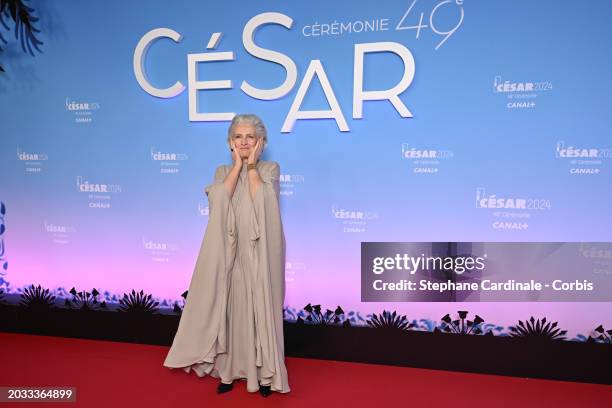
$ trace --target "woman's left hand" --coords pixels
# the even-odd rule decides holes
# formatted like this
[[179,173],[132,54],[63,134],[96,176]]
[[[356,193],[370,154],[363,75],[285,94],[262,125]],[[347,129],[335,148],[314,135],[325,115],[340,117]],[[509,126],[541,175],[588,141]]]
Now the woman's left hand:
[[256,163],[259,159],[260,156],[263,149],[263,143],[262,138],[258,138],[255,145],[250,154],[247,161],[248,164]]

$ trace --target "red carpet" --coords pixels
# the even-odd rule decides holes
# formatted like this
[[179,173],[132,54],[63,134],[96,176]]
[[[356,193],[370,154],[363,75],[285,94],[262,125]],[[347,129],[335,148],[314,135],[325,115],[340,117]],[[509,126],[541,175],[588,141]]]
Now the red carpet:
[[295,358],[286,358],[289,380],[292,391],[287,394],[274,393],[266,399],[257,393],[247,393],[244,381],[236,381],[233,391],[220,395],[215,393],[217,380],[209,377],[199,378],[192,371],[189,375],[181,370],[170,370],[162,366],[168,347],[42,336],[0,333],[0,386],[75,386],[77,390],[77,403],[0,403],[0,407],[8,406],[120,407],[259,407],[327,407],[342,408],[370,406],[380,408],[391,406],[434,407],[441,406],[464,407],[581,407],[612,406],[612,386],[506,377],[365,364]]

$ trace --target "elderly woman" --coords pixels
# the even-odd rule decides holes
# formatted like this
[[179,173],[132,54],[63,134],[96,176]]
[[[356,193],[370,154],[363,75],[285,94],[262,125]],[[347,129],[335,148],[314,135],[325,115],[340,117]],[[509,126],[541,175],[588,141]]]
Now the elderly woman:
[[267,142],[266,128],[256,115],[235,115],[228,130],[228,145],[232,153],[233,164],[217,166],[213,183],[205,188],[209,203],[209,220],[189,288],[186,302],[173,343],[164,363],[169,368],[183,368],[188,374],[192,368],[200,378],[208,374],[221,380],[216,391],[222,393],[231,390],[233,379],[246,379],[248,392],[259,392],[266,397],[273,391],[284,393],[290,392],[284,358],[283,325],[283,307],[285,291],[285,239],[279,209],[279,183],[280,169],[277,162],[258,160]]

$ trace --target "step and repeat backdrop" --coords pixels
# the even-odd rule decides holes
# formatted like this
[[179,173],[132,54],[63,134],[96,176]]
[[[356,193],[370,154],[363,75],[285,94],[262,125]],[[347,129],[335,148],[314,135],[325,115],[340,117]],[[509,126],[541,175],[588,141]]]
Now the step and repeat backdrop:
[[[226,142],[228,124],[235,113],[256,113],[266,122],[269,142],[262,159],[278,161],[281,168],[281,208],[287,243],[285,306],[297,312],[310,302],[334,310],[338,305],[362,324],[369,314],[391,309],[411,319],[439,320],[443,315],[465,309],[503,328],[533,316],[557,321],[573,336],[589,334],[597,325],[612,326],[608,295],[589,296],[588,282],[607,282],[612,275],[612,252],[603,243],[612,241],[612,119],[610,112],[612,59],[606,45],[612,38],[612,2],[431,0],[379,1],[187,1],[154,1],[27,2],[37,19],[36,47],[15,40],[13,32],[0,27],[5,43],[0,54],[1,74],[0,200],[2,204],[1,286],[6,294],[18,294],[33,284],[48,288],[57,296],[69,296],[70,289],[100,291],[100,299],[112,303],[133,289],[149,293],[165,307],[172,307],[187,289],[208,220],[208,203],[204,191],[218,165],[232,163]],[[428,243],[572,242],[577,255],[587,258],[555,297],[539,297],[532,285],[523,297],[433,297],[364,295],[363,285],[372,285],[362,270],[362,242]],[[528,270],[522,263],[521,282],[539,279],[537,261]]]

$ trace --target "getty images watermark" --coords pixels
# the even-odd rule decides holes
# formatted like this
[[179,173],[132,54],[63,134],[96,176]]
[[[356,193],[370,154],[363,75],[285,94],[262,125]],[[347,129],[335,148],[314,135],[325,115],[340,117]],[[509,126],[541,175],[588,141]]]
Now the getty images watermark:
[[[601,273],[601,257],[585,257],[585,243],[543,242],[432,242],[405,243],[383,242],[361,242],[361,301],[370,301],[541,301],[612,301],[611,285],[607,275]],[[588,245],[590,253],[612,253],[612,243],[593,243]]]

